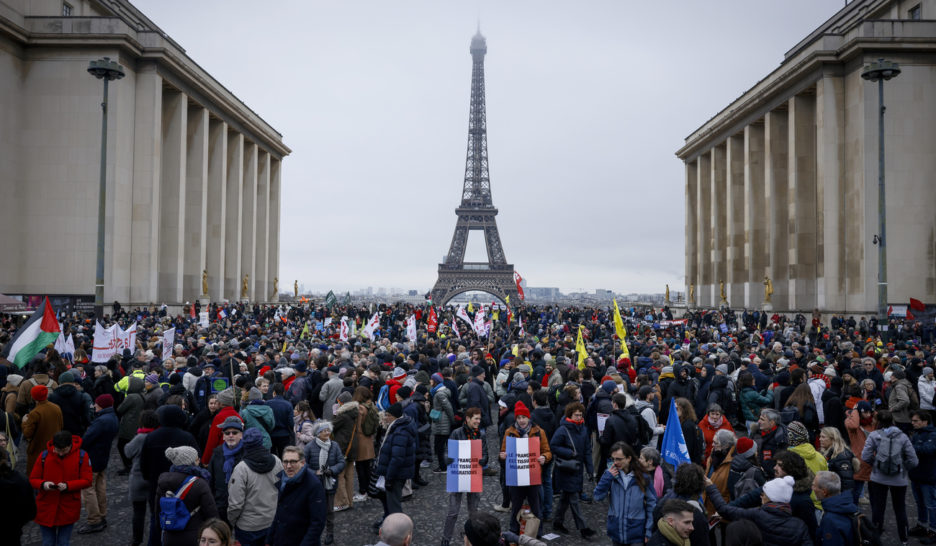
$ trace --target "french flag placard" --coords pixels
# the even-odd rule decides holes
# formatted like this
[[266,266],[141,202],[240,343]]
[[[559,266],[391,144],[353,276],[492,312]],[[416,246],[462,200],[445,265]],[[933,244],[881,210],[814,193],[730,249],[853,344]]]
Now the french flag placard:
[[541,484],[541,468],[539,463],[540,445],[538,437],[528,438],[522,438],[506,437],[506,486],[528,486]]
[[451,493],[465,492],[478,493],[482,492],[482,469],[480,464],[482,445],[481,440],[448,440],[448,457],[454,461],[447,467],[447,479],[446,492]]

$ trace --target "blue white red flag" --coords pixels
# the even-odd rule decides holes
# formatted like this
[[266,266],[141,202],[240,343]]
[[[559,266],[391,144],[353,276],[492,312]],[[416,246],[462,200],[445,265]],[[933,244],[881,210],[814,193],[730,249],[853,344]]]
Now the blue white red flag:
[[691,462],[688,451],[687,445],[683,434],[676,407],[675,398],[671,398],[671,403],[662,445],[662,459],[676,467],[680,464]]
[[465,492],[482,493],[482,469],[480,464],[482,445],[481,440],[448,440],[448,456],[454,461],[447,467],[447,478],[446,489],[447,493]]
[[520,438],[506,437],[506,469],[505,478],[507,486],[522,486],[539,485],[541,481],[541,468],[538,460],[540,455],[539,444],[539,438]]

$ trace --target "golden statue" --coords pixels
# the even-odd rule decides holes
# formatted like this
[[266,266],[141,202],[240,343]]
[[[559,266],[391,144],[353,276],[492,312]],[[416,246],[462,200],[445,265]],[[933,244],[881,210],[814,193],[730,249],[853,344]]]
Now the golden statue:
[[273,293],[275,296],[278,292],[278,277],[274,277],[273,284]]
[[294,283],[294,297],[298,298],[298,280],[295,280]]
[[245,274],[242,280],[241,289],[241,298],[247,298],[248,288],[249,276],[250,275],[245,273]]
[[665,301],[668,305],[670,302],[670,291],[669,286],[670,285],[666,284],[665,295]]
[[771,303],[771,297],[774,292],[772,282],[769,276],[765,276],[763,283],[765,287],[765,296],[764,303]]
[[693,283],[690,283],[689,288],[689,302],[694,303],[695,301],[694,295],[695,293],[695,288]]
[[721,303],[723,304],[727,304],[727,300],[724,281],[722,279],[720,282],[720,293]]
[[202,279],[202,294],[208,295],[208,286],[207,279],[208,277],[207,270],[203,270]]

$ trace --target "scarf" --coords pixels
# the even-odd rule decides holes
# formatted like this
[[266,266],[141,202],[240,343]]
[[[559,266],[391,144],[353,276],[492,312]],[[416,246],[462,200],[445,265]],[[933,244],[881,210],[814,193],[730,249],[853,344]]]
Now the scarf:
[[531,430],[533,424],[532,420],[529,420],[527,425],[525,428],[521,428],[518,424],[514,424],[515,429],[518,431],[520,438],[526,438]]
[[770,434],[776,430],[777,428],[776,424],[774,427],[769,430],[763,431],[765,430],[761,430],[760,433],[762,437],[764,437]]
[[295,483],[301,480],[306,470],[304,465],[293,477],[289,478],[283,470],[281,481],[280,479],[279,491],[282,493],[285,489],[288,484]]
[[678,533],[662,516],[657,522],[660,533],[672,544],[679,546],[690,546],[690,540],[681,538]]
[[720,415],[717,420],[713,419],[711,415],[709,413],[708,418],[709,423],[715,430],[719,429],[722,425],[724,420],[724,416]]
[[[314,440],[319,448],[319,453],[318,468],[322,469],[326,468],[332,440],[324,441],[317,437],[316,436]],[[320,477],[325,491],[330,490],[334,487],[335,481],[335,477],[325,476],[324,474]]]
[[148,428],[142,427],[137,429],[137,434],[147,434],[152,431],[156,429],[152,428]]
[[169,470],[171,472],[177,472],[192,476],[198,477],[210,482],[211,476],[208,470],[194,465],[172,465]]
[[860,417],[859,420],[861,426],[866,427],[871,426],[873,421],[873,415],[870,417]]
[[663,470],[661,465],[657,465],[653,475],[653,487],[655,491],[658,498],[662,497],[664,489],[664,479]]
[[235,448],[229,448],[226,443],[222,442],[223,456],[224,456],[223,469],[225,476],[225,483],[229,483],[233,469],[236,463],[235,459],[235,455],[241,452],[243,448],[243,442],[239,442]]
[[566,421],[575,425],[581,425],[584,423],[584,419],[576,420],[574,420],[570,418],[565,418]]
[[434,387],[430,390],[430,394],[433,399],[435,395],[442,387],[446,386],[442,383],[439,383]]

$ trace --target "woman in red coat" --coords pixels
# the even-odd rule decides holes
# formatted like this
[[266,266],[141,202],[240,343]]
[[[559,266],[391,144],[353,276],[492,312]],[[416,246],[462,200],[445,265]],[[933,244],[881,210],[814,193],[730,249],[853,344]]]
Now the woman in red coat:
[[81,490],[91,486],[92,474],[90,460],[86,452],[80,449],[82,439],[78,436],[73,436],[67,431],[59,431],[47,445],[47,449],[40,454],[32,468],[30,482],[32,488],[38,490],[36,499],[37,511],[36,522],[40,527],[44,544],[67,544],[74,524],[80,518],[81,506]]
[[724,414],[723,410],[719,404],[712,403],[708,406],[706,415],[699,421],[698,425],[703,434],[705,442],[705,453],[704,457],[706,461],[711,454],[715,433],[719,430],[727,430],[733,432],[733,428]]

